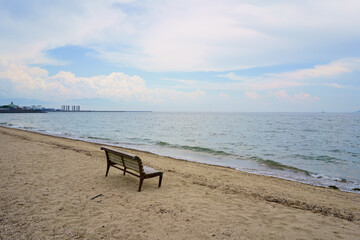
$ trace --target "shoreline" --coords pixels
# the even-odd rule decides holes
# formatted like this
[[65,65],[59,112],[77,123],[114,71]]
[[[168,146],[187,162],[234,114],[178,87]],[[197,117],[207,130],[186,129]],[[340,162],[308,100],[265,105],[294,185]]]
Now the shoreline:
[[[11,128],[0,127],[0,142],[4,150],[0,154],[0,223],[0,235],[1,239],[22,238],[45,238],[60,239],[77,237],[94,239],[124,237],[130,239],[183,239],[187,238],[206,239],[291,239],[298,238],[339,239],[355,239],[360,237],[360,194],[345,192],[310,185],[278,178],[252,174],[229,168],[175,159],[141,151],[121,148],[116,148],[139,156],[143,159],[144,165],[164,171],[163,186],[157,189],[157,180],[145,180],[141,194],[137,192],[138,179],[121,173],[115,169],[111,169],[109,176],[105,179],[105,154],[100,149],[100,144],[71,139]],[[103,195],[95,200],[89,200],[99,194]]]
[[[115,143],[108,142],[109,140],[93,138],[86,138],[66,136],[66,134],[52,132],[45,130],[29,129],[25,128],[21,128],[21,126],[6,126],[0,126],[1,127],[41,134],[48,136],[85,142],[109,146],[114,147],[121,148],[125,150],[130,150],[153,154],[160,156],[171,158],[177,160],[190,162],[195,163],[205,164],[210,166],[214,166],[223,167],[239,171],[257,175],[277,178],[285,180],[307,184],[314,186],[326,188],[330,188],[336,189],[340,191],[353,193],[360,194],[360,191],[353,189],[359,189],[360,185],[354,185],[351,187],[340,185],[348,184],[347,179],[338,178],[338,180],[334,180],[337,178],[325,176],[327,178],[320,177],[316,177],[314,174],[302,169],[294,170],[290,168],[281,169],[275,168],[277,167],[272,168],[268,166],[273,171],[266,170],[266,171],[259,169],[245,170],[247,169],[240,169],[234,166],[221,165],[221,163],[214,163],[203,161],[199,161],[183,158],[176,157],[169,155],[150,151],[138,148],[134,148],[127,146],[121,146]],[[280,174],[278,173],[284,170],[286,174]],[[295,174],[291,177],[289,177],[290,174]],[[305,174],[305,177],[301,176]]]

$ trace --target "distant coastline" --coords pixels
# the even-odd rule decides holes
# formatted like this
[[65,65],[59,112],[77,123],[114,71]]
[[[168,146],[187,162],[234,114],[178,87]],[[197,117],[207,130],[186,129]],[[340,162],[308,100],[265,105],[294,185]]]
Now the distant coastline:
[[116,110],[98,110],[100,111],[94,110],[80,110],[80,106],[78,105],[71,105],[73,106],[67,105],[63,105],[62,104],[61,109],[49,108],[42,107],[41,105],[35,106],[36,105],[28,106],[24,106],[22,107],[17,105],[12,102],[9,104],[0,106],[0,113],[38,113],[59,112],[153,112],[151,111],[132,111],[120,110],[122,111]]
[[147,112],[154,112],[152,111],[129,111],[123,110],[119,111],[115,110],[82,110],[80,111],[55,111],[58,112],[70,112],[68,113],[75,112],[142,112],[140,113]]
[[10,109],[6,110],[0,110],[0,113],[40,113],[57,112],[68,113],[72,113],[77,112],[75,113],[87,112],[85,113],[92,112],[142,112],[140,113],[149,112],[153,112],[151,111],[101,111],[91,110],[73,111],[56,111],[38,110],[34,110],[28,109],[30,110],[24,109]]
[[0,113],[46,113],[46,111],[40,110],[24,109],[8,109],[6,110],[0,110]]

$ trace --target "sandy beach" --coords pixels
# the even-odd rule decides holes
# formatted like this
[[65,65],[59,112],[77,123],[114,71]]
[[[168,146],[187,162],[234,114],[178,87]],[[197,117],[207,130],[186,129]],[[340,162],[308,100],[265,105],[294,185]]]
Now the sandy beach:
[[157,187],[158,178],[145,179],[141,192],[137,192],[139,179],[130,175],[123,176],[121,171],[114,168],[110,169],[109,176],[105,178],[106,161],[104,152],[100,150],[101,145],[1,127],[0,132],[1,153],[0,158],[0,239],[238,239],[360,239],[360,194],[350,193],[269,177],[250,174],[228,168],[212,166],[179,160],[148,153],[126,149],[119,149],[141,157],[145,165],[164,171],[162,187]]

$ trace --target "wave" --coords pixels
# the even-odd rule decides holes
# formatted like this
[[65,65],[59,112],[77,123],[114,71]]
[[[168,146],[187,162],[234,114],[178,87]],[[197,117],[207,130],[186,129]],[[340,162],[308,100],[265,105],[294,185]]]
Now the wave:
[[[216,150],[209,148],[197,146],[180,145],[176,144],[171,144],[167,142],[161,141],[156,141],[155,144],[161,146],[169,148],[174,148],[193,151],[194,152],[205,153],[210,154],[215,156],[232,157],[237,160],[246,160],[245,156],[243,157],[233,154],[220,150]],[[307,175],[311,175],[308,171],[291,166],[283,164],[273,160],[266,159],[260,158],[262,157],[252,156],[254,157],[247,158],[248,160],[254,161],[260,164],[265,165],[270,168],[274,169],[283,170],[289,170],[297,172],[305,173]]]
[[175,148],[179,149],[190,150],[195,152],[206,153],[214,155],[229,156],[235,156],[234,154],[228,153],[224,151],[218,150],[213,149],[204,147],[196,146],[181,145],[175,144],[171,144],[166,142],[160,141],[156,141],[155,143],[156,145],[171,148]]
[[110,141],[113,140],[109,138],[97,137],[91,136],[87,136],[86,138],[96,140]]
[[327,163],[341,164],[345,161],[344,160],[337,158],[325,155],[320,155],[322,156],[317,156],[313,158],[314,159],[312,160],[323,161]]
[[0,125],[5,126],[15,126],[13,124],[6,122],[1,122]]
[[159,146],[170,148],[174,148],[178,149],[189,150],[194,152],[205,153],[210,154],[214,156],[225,157],[233,157],[233,159],[240,160],[249,160],[257,162],[259,164],[265,165],[270,168],[274,169],[283,170],[289,170],[297,172],[305,173],[307,175],[311,175],[308,171],[291,166],[283,164],[273,160],[265,159],[262,158],[257,156],[253,156],[249,158],[244,157],[240,156],[220,150],[217,150],[209,148],[197,146],[180,145],[176,144],[171,144],[167,142],[161,141],[156,141],[155,144]]
[[314,133],[319,132],[318,130],[314,129],[304,129],[301,131],[306,132]]
[[[299,158],[303,160],[319,161],[322,162],[336,164],[343,164],[345,160],[330,156],[326,155],[313,156],[309,155],[295,154],[291,155],[290,156],[290,157]],[[339,151],[337,150],[332,151],[335,153],[338,153],[334,151]]]
[[310,175],[310,172],[309,172],[305,170],[301,169],[291,166],[280,163],[272,160],[266,159],[260,158],[262,157],[258,157],[252,156],[254,157],[250,157],[249,159],[265,165],[268,167],[275,169],[284,170],[290,170],[292,171],[305,173],[306,175]]

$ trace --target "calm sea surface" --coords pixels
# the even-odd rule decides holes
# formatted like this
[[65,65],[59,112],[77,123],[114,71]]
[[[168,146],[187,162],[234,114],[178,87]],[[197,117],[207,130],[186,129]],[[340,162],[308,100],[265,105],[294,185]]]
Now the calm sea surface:
[[360,188],[360,113],[199,113],[126,112],[125,112],[56,112],[43,114],[28,113],[16,114],[0,114],[0,125],[4,126],[24,129],[48,134],[142,150],[186,160],[230,167],[248,172],[278,177],[323,186],[334,185],[345,191],[350,191],[354,188]]

